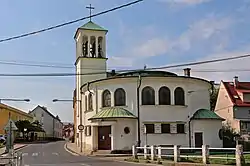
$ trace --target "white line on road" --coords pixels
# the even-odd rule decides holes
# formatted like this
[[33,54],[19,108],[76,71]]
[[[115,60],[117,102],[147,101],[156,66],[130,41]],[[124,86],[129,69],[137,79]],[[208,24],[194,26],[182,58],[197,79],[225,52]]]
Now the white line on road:
[[58,153],[54,152],[53,151],[52,155],[57,155],[58,157]]
[[33,153],[32,156],[38,156],[38,153]]
[[84,166],[90,166],[90,165],[82,163],[81,165]]
[[27,153],[23,153],[22,156],[27,156],[29,154]]

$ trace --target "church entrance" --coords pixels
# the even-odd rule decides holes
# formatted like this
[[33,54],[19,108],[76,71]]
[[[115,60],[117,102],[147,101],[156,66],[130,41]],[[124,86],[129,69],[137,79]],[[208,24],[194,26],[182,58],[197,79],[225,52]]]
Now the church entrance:
[[111,132],[111,126],[98,126],[98,150],[111,150],[111,136],[110,138]]

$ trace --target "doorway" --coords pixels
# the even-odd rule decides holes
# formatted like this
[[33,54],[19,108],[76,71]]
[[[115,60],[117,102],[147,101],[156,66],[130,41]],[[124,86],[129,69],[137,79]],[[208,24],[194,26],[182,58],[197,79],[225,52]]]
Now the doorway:
[[111,150],[111,136],[110,138],[111,132],[111,126],[98,126],[98,150]]
[[195,135],[195,147],[202,147],[203,143],[203,133],[201,132],[196,132]]

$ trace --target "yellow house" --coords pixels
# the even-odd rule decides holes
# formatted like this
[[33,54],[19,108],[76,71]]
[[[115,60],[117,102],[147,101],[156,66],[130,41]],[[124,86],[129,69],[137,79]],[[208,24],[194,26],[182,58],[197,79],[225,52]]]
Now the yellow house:
[[29,120],[31,123],[33,119],[33,116],[18,109],[4,104],[0,103],[0,134],[5,134],[4,128],[8,121],[9,117],[10,115],[10,117],[13,121],[24,120]]

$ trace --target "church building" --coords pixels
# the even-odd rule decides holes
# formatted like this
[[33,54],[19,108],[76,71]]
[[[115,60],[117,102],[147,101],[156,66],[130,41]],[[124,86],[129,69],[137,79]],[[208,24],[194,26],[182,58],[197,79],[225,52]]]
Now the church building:
[[76,144],[84,152],[92,152],[100,150],[116,151],[117,150],[131,150],[133,145],[162,145],[167,146],[180,145],[186,147],[200,147],[204,144],[214,147],[222,147],[222,141],[219,137],[219,131],[222,127],[222,123],[223,119],[210,110],[210,91],[212,83],[204,79],[192,77],[189,68],[184,69],[184,75],[178,75],[167,71],[149,70],[145,69],[128,72],[107,71],[106,35],[109,31],[90,21],[77,29],[74,37],[76,42],[76,87],[74,100],[76,108],[75,114],[76,132]]

